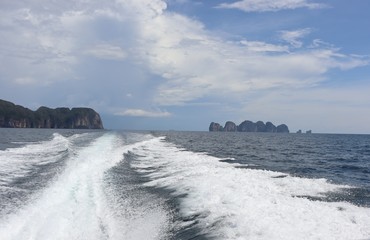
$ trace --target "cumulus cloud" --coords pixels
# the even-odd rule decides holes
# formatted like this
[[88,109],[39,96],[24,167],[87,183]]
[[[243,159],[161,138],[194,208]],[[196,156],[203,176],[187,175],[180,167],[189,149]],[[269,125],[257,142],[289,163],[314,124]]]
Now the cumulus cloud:
[[82,59],[86,55],[101,59],[116,60],[123,60],[126,56],[122,42],[123,36],[106,39],[106,33],[109,29],[103,27],[107,22],[112,24],[125,21],[127,17],[121,11],[120,5],[111,0],[105,4],[91,0],[88,5],[81,1],[67,1],[55,2],[40,0],[42,1],[27,1],[22,4],[12,1],[3,1],[0,5],[0,59],[2,63],[0,70],[3,77],[0,81],[5,81],[17,84],[23,84],[30,81],[23,81],[19,79],[33,79],[33,84],[47,84],[79,78],[81,73],[79,69]]
[[[306,29],[282,33],[282,37],[289,45],[278,45],[267,43],[242,41],[242,44],[223,40],[214,36],[206,30],[201,23],[177,14],[161,14],[144,23],[140,26],[141,52],[141,57],[152,72],[162,76],[166,81],[159,86],[154,98],[157,104],[164,105],[181,105],[203,97],[218,96],[231,96],[236,98],[241,97],[250,91],[275,88],[294,88],[314,85],[321,81],[325,78],[324,74],[335,68],[344,68],[344,66],[351,68],[366,64],[365,60],[350,56],[338,54],[338,49],[322,48],[295,50],[303,45],[301,39],[311,31]],[[287,51],[292,44],[294,51]]]
[[311,2],[308,0],[243,0],[230,3],[222,3],[217,7],[222,8],[235,9],[239,9],[246,12],[260,12],[277,11],[289,9],[304,8],[313,9],[322,8],[326,6],[323,4]]
[[3,63],[0,69],[5,78],[0,80],[12,81],[16,79],[15,83],[23,83],[25,82],[18,79],[34,79],[34,83],[44,83],[59,80],[70,75],[72,71],[71,67],[78,61],[75,55],[71,53],[73,49],[73,41],[68,33],[56,16],[44,13],[40,13],[30,8],[22,8],[20,9],[14,9],[6,11],[0,10],[1,18],[7,18],[0,26],[0,37],[1,41],[0,56],[1,62]]
[[[104,84],[105,91],[120,94],[128,100],[146,99],[146,106],[170,106],[191,104],[205,97],[216,99],[225,98],[240,100],[253,91],[277,88],[296,89],[314,85],[325,79],[325,74],[335,68],[348,69],[368,64],[367,58],[342,54],[339,49],[314,42],[308,48],[304,48],[303,40],[312,30],[306,29],[280,32],[280,37],[287,43],[281,44],[259,41],[231,41],[218,36],[209,30],[199,21],[168,10],[165,0],[138,0],[90,1],[88,5],[83,1],[60,1],[56,4],[43,0],[41,6],[37,1],[20,4],[15,1],[5,1],[0,9],[0,68],[2,75],[0,81],[20,85],[44,83],[49,84],[67,79],[82,79],[91,76],[90,91],[96,93],[90,98],[95,98],[100,92],[102,84],[96,84],[108,79],[110,84]],[[249,11],[274,11],[301,7],[310,8],[319,8],[323,5],[302,0],[255,1],[251,0],[219,5],[223,7],[237,7]],[[170,112],[158,110],[143,110],[139,105],[138,108],[130,108],[115,114],[127,116],[162,117],[170,116]],[[119,60],[117,65],[113,64],[112,70],[96,77],[89,75],[92,70],[105,71],[95,59]],[[131,70],[134,65],[140,74],[123,74],[106,77],[119,69]],[[104,102],[116,104],[118,97],[106,92]],[[88,60],[87,66],[97,69],[87,69],[83,65]],[[126,97],[122,92],[132,92]],[[94,57],[86,60],[86,55]],[[133,89],[125,89],[127,85]]]

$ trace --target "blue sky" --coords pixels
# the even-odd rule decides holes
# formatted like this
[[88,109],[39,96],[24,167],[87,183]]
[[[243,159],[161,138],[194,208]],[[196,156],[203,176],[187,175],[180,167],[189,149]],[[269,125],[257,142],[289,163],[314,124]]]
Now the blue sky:
[[50,107],[66,107],[82,106],[94,108],[101,114],[106,128],[114,129],[187,130],[207,130],[210,122],[215,121],[223,124],[229,119],[238,124],[246,119],[254,121],[270,121],[276,124],[286,123],[292,131],[311,129],[315,132],[346,133],[370,133],[370,14],[370,0],[347,1],[343,0],[232,0],[120,0],[98,1],[75,0],[71,1],[29,0],[12,1],[4,0],[0,2],[0,97],[35,110],[42,105]]

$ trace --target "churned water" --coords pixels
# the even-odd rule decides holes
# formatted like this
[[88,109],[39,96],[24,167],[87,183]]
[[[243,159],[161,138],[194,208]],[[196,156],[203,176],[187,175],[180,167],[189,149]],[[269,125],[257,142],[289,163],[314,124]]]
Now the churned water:
[[201,132],[131,132],[16,129],[0,129],[0,239],[250,239],[370,239],[370,136],[364,135],[217,133]]

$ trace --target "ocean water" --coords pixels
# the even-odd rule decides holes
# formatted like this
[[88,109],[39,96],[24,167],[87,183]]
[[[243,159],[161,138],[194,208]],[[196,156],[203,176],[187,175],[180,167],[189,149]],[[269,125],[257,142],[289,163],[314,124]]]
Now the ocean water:
[[356,239],[361,240],[370,239],[370,135],[289,134],[238,133],[190,132],[139,132],[18,129],[0,129],[0,239],[153,239]]

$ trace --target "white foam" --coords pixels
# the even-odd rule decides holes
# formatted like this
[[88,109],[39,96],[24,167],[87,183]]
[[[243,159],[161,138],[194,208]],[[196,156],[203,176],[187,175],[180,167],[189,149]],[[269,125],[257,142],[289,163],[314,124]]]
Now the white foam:
[[[337,191],[344,186],[340,186],[328,183],[325,179],[308,179],[289,176],[282,178],[275,178],[283,174],[277,172],[240,168],[236,168],[231,164],[220,162],[218,158],[188,151],[179,148],[172,144],[163,141],[163,138],[157,138],[145,142],[139,147],[134,150],[139,160],[132,163],[133,167],[149,176],[151,180],[147,185],[168,188],[174,191],[175,195],[183,196],[180,205],[183,217],[198,215],[198,226],[219,239],[366,239],[370,238],[370,209],[360,207],[344,202],[332,202],[312,201],[306,198],[296,197],[300,195],[307,196],[321,196],[324,192]],[[158,170],[149,172],[147,168],[154,168]]]
[[125,146],[120,137],[111,133],[107,133],[87,146],[81,149],[68,161],[65,171],[59,175],[55,182],[43,191],[38,198],[14,214],[7,216],[0,221],[0,239],[4,240],[13,239],[89,239],[155,239],[160,238],[168,220],[165,211],[159,207],[130,213],[129,204],[124,202],[116,205],[112,204],[117,197],[104,182],[104,175],[108,169],[114,166],[123,159],[123,154],[137,145]]
[[17,148],[11,148],[1,151],[0,152],[0,183],[6,184],[12,181],[16,178],[25,176],[33,169],[35,165],[44,165],[53,162],[58,161],[61,156],[64,152],[68,151],[69,147],[70,141],[69,139],[55,132],[51,140],[39,142],[32,143],[28,143],[27,145]]

